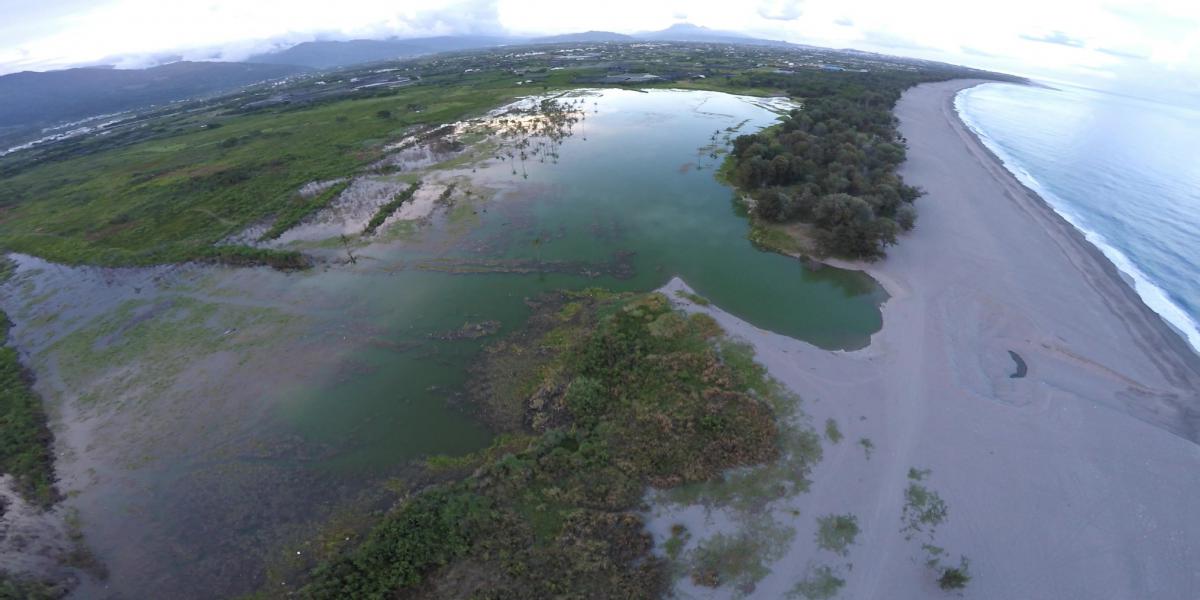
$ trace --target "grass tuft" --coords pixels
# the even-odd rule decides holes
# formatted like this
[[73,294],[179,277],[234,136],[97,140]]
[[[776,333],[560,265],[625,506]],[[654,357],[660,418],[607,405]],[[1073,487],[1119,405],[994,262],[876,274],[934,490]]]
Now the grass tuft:
[[841,433],[837,423],[834,419],[830,418],[826,420],[825,427],[825,436],[831,443],[838,444],[843,438],[843,434]]
[[788,593],[788,598],[794,599],[817,600],[828,600],[835,597],[845,584],[845,580],[839,577],[832,567],[823,565],[814,569],[810,569],[806,577],[795,585]]
[[844,556],[848,554],[848,547],[853,544],[859,532],[859,528],[856,516],[849,514],[845,515],[827,515],[818,519],[817,543],[820,548],[833,552],[839,555]]

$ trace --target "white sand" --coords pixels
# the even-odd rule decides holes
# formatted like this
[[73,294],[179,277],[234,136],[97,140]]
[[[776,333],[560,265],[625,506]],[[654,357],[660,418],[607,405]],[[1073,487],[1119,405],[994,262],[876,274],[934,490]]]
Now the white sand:
[[[1107,260],[1036,196],[1018,183],[959,121],[951,104],[956,91],[979,82],[954,81],[920,86],[907,91],[895,109],[911,150],[902,177],[929,193],[918,201],[919,223],[880,264],[859,266],[880,280],[892,296],[883,309],[884,327],[861,352],[830,352],[755,328],[715,308],[687,307],[711,313],[732,334],[752,343],[773,376],[799,393],[818,430],[828,417],[836,419],[845,438],[840,444],[825,443],[825,457],[813,474],[813,490],[790,503],[800,516],[779,509],[774,516],[797,529],[785,553],[751,595],[764,598],[783,597],[810,565],[830,565],[847,581],[839,598],[942,598],[918,537],[908,541],[899,533],[909,467],[932,469],[924,484],[947,501],[949,516],[932,540],[953,557],[969,556],[972,579],[962,597],[996,599],[1200,598],[1200,448],[1194,441],[1200,431],[1200,370],[1196,356],[1159,317],[1146,308]],[[862,530],[846,558],[815,548],[815,518],[832,513],[856,515]],[[659,508],[649,527],[660,536],[680,517]],[[733,590],[696,588],[684,580],[681,597],[729,596]],[[1028,377],[1014,380],[1010,349],[1028,362]],[[858,439],[870,438],[875,450],[868,461]]]

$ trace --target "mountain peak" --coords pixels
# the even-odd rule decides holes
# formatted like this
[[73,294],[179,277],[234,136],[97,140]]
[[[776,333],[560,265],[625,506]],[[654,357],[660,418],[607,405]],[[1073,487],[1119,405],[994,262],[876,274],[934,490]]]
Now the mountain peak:
[[747,35],[737,32],[717,30],[686,22],[680,22],[672,25],[662,30],[638,33],[636,37],[647,39],[657,39],[681,41],[709,41],[743,39],[752,39]]
[[661,31],[683,32],[682,31],[696,32],[697,31],[710,32],[714,31],[709,28],[702,26],[686,22],[680,22],[672,25]]

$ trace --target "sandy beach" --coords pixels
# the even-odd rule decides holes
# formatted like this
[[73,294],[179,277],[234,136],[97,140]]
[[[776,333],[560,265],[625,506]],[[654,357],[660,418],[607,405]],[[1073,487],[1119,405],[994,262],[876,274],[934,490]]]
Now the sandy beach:
[[[1200,483],[1200,360],[1174,331],[1145,306],[1108,260],[1039,198],[1013,178],[957,117],[952,104],[957,91],[982,82],[960,80],[919,86],[906,92],[895,109],[910,152],[901,172],[906,182],[923,188],[917,227],[878,263],[858,266],[879,280],[891,296],[883,308],[883,328],[861,352],[831,352],[756,328],[714,307],[701,307],[669,294],[689,310],[710,312],[728,332],[753,344],[771,375],[798,393],[813,426],[835,419],[845,439],[825,444],[824,458],[812,473],[812,490],[776,512],[797,531],[751,596],[781,598],[815,566],[829,565],[845,582],[840,598],[928,598],[941,596],[925,543],[943,549],[950,565],[967,556],[972,578],[962,597],[995,599],[1194,598],[1200,589],[1200,517],[1194,509]],[[910,469],[930,470],[919,484],[937,493],[948,506],[947,518],[933,531],[906,538],[901,529]],[[819,549],[814,541],[818,516],[855,514],[861,531],[846,556]],[[714,526],[714,516],[659,507],[652,512],[651,529],[661,536],[674,522]],[[711,597],[713,591],[680,581],[682,597]],[[1021,378],[1011,351],[1028,365]],[[686,285],[676,279],[667,291]]]

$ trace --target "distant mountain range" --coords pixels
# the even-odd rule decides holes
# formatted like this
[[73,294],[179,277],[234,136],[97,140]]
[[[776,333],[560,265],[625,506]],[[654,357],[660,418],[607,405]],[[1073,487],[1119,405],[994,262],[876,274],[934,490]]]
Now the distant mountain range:
[[614,42],[618,43],[634,41],[636,38],[630,35],[606,31],[585,31],[587,32],[574,33],[534,38],[527,41],[530,43],[539,44],[544,43],[548,44],[561,43],[601,43]]
[[249,84],[283,77],[305,71],[306,67],[293,65],[208,62],[177,62],[146,69],[79,68],[44,72],[23,72],[0,76],[0,127],[54,123],[174,101],[235,89]]
[[630,35],[607,31],[593,31],[541,37],[444,36],[440,37],[378,40],[323,41],[306,42],[279,51],[251,56],[246,62],[266,64],[288,64],[320,69],[328,69],[443,52],[486,48],[510,45],[568,43],[619,43],[637,41],[667,41],[779,45],[787,45],[786,42],[766,40],[734,32],[715,30],[686,23],[680,23],[662,30],[637,33]]
[[636,39],[655,41],[673,41],[696,42],[723,43],[786,45],[786,43],[766,40],[735,32],[715,30],[687,23],[679,23],[662,30],[633,34]]
[[278,51],[251,56],[244,62],[177,62],[139,70],[93,67],[44,72],[25,72],[0,76],[0,138],[6,129],[19,128],[22,132],[40,126],[232,90],[249,84],[283,77],[312,69],[323,70],[436,53],[516,45],[570,43],[618,43],[636,41],[664,41],[788,45],[782,42],[759,39],[734,32],[715,30],[681,22],[662,30],[637,33],[630,35],[606,31],[592,31],[543,37],[454,36],[400,39],[304,42]]
[[319,69],[329,69],[358,64],[411,57],[426,54],[491,47],[520,42],[519,38],[483,36],[442,36],[425,38],[373,40],[365,39],[342,41],[319,41],[305,42],[280,51],[255,55],[247,58],[246,62],[264,64],[293,65]]

